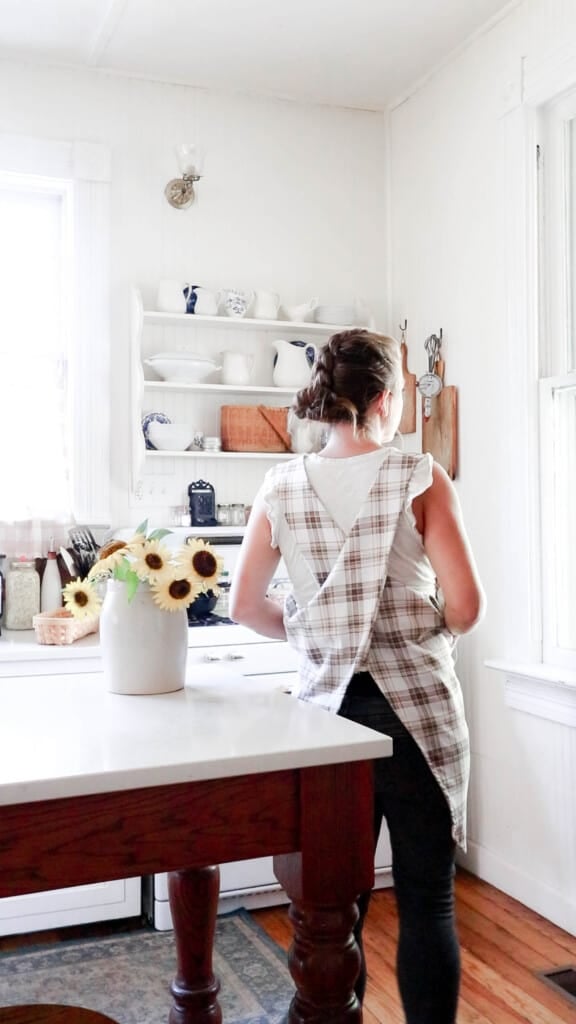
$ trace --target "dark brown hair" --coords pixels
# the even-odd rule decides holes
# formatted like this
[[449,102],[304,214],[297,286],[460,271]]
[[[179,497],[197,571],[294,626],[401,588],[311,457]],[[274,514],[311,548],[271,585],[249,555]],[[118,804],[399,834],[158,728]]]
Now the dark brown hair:
[[366,426],[369,407],[376,397],[384,391],[395,391],[400,385],[402,378],[401,353],[399,344],[394,338],[364,329],[350,329],[333,335],[319,352],[313,368],[310,383],[296,394],[293,405],[294,411],[299,418],[330,423],[352,423],[357,430],[362,431]]

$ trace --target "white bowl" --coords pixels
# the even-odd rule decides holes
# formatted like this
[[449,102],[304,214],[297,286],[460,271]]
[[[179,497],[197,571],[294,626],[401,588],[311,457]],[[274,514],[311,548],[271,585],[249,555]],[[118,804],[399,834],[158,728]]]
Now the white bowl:
[[282,305],[280,311],[283,317],[289,321],[302,322],[314,322],[314,315],[317,299],[313,299],[308,302],[296,305]]
[[154,355],[143,361],[150,367],[164,380],[169,382],[192,383],[199,383],[208,379],[213,374],[221,369],[220,365],[212,360],[203,358],[194,354],[183,353],[162,353]]
[[148,432],[149,439],[156,449],[161,450],[183,451],[190,447],[193,443],[194,437],[194,431],[188,424],[182,423],[163,423],[156,421],[149,423]]

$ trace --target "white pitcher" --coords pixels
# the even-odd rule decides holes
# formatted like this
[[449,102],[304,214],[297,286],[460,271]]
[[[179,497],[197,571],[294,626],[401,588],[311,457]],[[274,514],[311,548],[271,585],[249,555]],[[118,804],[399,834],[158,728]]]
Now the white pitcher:
[[196,289],[196,301],[194,311],[195,315],[212,316],[218,314],[218,297],[216,293],[199,285]]
[[280,299],[278,294],[272,291],[262,290],[256,290],[255,295],[252,316],[257,319],[277,319],[280,303]]
[[299,340],[290,341],[278,339],[272,342],[276,352],[272,376],[274,385],[278,387],[290,387],[298,389],[307,385],[310,379],[312,367],[317,355],[317,349],[314,344]]
[[254,359],[252,355],[248,355],[241,352],[231,351],[225,351],[221,353],[222,365],[221,379],[222,383],[231,385],[240,386],[248,385],[251,380],[251,375]]

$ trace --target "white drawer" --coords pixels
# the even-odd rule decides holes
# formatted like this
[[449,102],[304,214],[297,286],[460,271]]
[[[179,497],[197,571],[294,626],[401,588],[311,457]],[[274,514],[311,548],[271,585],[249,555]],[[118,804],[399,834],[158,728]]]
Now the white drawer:
[[225,667],[230,667],[244,675],[254,675],[295,673],[297,665],[296,653],[284,641],[280,642],[215,646],[188,647],[188,665],[219,664]]

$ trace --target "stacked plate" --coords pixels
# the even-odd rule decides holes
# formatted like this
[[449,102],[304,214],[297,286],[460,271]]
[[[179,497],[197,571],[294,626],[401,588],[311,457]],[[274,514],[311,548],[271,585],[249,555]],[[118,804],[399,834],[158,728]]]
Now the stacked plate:
[[355,320],[355,307],[351,305],[317,305],[315,312],[315,318],[316,322],[341,326],[349,326],[354,324]]
[[203,442],[203,450],[209,452],[217,452],[221,451],[221,441],[220,437],[216,436],[205,436]]

